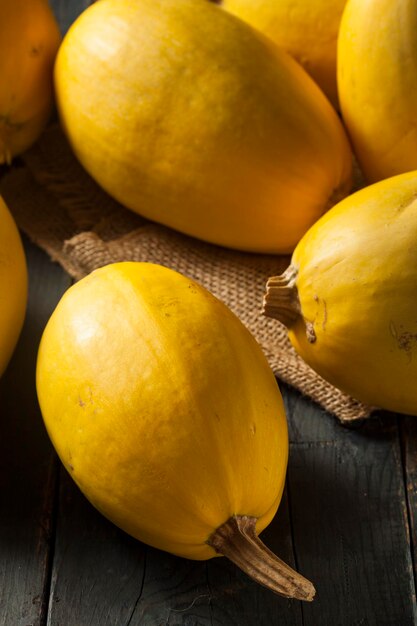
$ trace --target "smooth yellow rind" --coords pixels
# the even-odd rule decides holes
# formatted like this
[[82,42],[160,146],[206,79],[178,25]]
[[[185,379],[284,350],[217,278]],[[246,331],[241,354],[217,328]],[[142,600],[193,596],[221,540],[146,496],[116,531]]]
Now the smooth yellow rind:
[[[299,243],[293,255],[293,264],[298,271],[296,282],[303,318],[290,328],[289,335],[292,343],[301,356],[322,376],[341,389],[365,403],[398,412],[417,414],[417,248],[415,244],[417,236],[417,172],[412,172],[379,182],[354,194],[340,203],[318,221]],[[305,323],[311,323],[316,341],[308,340]]]
[[272,39],[277,45],[285,50],[301,64],[322,89],[334,106],[338,107],[336,71],[337,59],[337,40],[340,20],[347,0],[222,0],[221,6],[258,29]]
[[263,252],[290,252],[310,225],[333,203],[349,191],[351,176],[351,153],[343,128],[334,110],[315,84],[297,63],[265,37],[207,0],[136,0],[101,0],[82,14],[66,35],[57,57],[55,78],[58,106],[63,127],[79,160],[100,185],[123,204],[146,217],[201,239],[233,248]]
[[14,349],[22,327],[27,304],[27,273],[25,257],[19,233],[14,221],[3,199],[0,196],[0,376],[4,372]]
[[21,153],[36,141],[47,123],[53,107],[53,64],[61,39],[58,25],[46,0],[15,0],[11,2],[4,0],[0,4],[0,163],[10,162],[13,156]]
[[276,381],[259,346],[241,323],[224,305],[196,283],[168,269],[151,264],[120,263],[97,270],[74,286],[65,294],[47,325],[40,345],[37,370],[38,397],[47,429],[60,458],[85,495],[107,517],[127,532],[146,543],[179,555],[197,559],[215,556],[214,550],[205,543],[213,531],[235,514],[258,517],[258,533],[270,522],[279,504],[284,484],[288,453],[287,428],[283,404]]
[[417,169],[417,37],[417,3],[413,0],[402,0],[395,2],[391,0],[348,0],[340,27],[338,51],[338,81],[341,110],[358,159],[368,181],[373,182],[398,174]]

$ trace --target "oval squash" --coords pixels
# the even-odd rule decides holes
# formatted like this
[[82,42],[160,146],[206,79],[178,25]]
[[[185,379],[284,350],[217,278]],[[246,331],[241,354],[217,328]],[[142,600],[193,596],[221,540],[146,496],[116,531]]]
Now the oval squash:
[[250,251],[289,252],[308,227],[350,188],[351,155],[346,136],[336,113],[316,85],[296,62],[249,26],[206,0],[102,0],[85,11],[67,33],[57,57],[55,76],[58,106],[63,127],[77,156],[86,169],[106,191],[126,206],[144,216],[206,241]]
[[291,342],[303,359],[324,378],[362,402],[397,412],[417,414],[417,171],[387,179],[366,188],[345,199],[319,220],[302,239],[294,252],[290,266],[283,275],[269,279],[265,303],[265,313],[287,324]]
[[417,169],[417,3],[413,0],[402,0],[398,2],[387,0],[348,0],[340,27],[338,51],[338,82],[341,111],[359,162],[369,182],[374,182],[398,174]]
[[[250,534],[253,544],[262,545],[256,535],[271,521],[278,507],[284,485],[288,453],[287,427],[282,400],[276,381],[257,342],[229,309],[203,288],[174,271],[153,264],[128,262],[105,266],[73,286],[61,300],[46,327],[40,345],[37,370],[38,395],[47,430],[64,465],[85,495],[103,514],[131,535],[153,546],[192,559],[208,559],[222,552],[255,577],[259,553],[234,551],[229,541],[240,534],[240,544]],[[312,599],[312,584],[276,562],[277,579],[259,581],[285,595]]]
[[234,14],[258,29],[269,37],[279,46],[285,50],[301,64],[322,89],[334,106],[338,108],[337,83],[336,74],[337,40],[340,20],[347,0],[281,0],[273,2],[269,0],[223,0],[219,3],[226,10]]
[[23,324],[27,300],[27,272],[24,252],[19,233],[12,216],[2,198],[0,197],[0,299],[1,303],[0,312],[0,376],[4,372],[15,347]]
[[13,156],[20,154],[36,141],[47,123],[53,107],[53,64],[61,39],[58,25],[46,0],[12,0],[14,1],[0,0],[0,163],[10,163]]

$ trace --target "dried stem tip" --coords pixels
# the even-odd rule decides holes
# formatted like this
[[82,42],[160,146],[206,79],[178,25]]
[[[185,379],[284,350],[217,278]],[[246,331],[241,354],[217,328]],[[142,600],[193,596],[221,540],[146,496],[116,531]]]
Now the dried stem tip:
[[269,317],[277,319],[289,328],[301,314],[301,308],[296,285],[297,269],[291,264],[282,275],[269,278],[266,287],[266,291],[263,302],[263,314]]
[[257,582],[278,594],[288,598],[293,598],[306,601],[311,601],[315,594],[315,589],[311,582],[302,576],[271,552],[258,537],[255,528],[257,519],[249,516],[233,516],[213,533],[207,542],[219,553],[227,557],[249,576]]

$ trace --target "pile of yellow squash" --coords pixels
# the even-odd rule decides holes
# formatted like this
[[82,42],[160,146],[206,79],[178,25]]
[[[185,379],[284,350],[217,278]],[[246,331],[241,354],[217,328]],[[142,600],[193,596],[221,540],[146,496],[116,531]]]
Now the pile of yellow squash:
[[[47,0],[0,0],[0,163],[9,163],[37,140],[48,120],[54,101],[53,80],[60,121],[76,157],[103,188],[132,211],[202,240],[244,251],[294,255],[285,273],[268,281],[263,311],[286,325],[294,348],[320,375],[363,402],[394,411],[417,414],[417,10],[415,1],[364,0],[284,0],[274,3],[263,0],[98,0],[79,17],[62,40]],[[39,350],[37,384],[40,406],[50,437],[69,473],[95,507],[125,531],[156,547],[197,560],[225,554],[258,582],[285,596],[311,601],[315,587],[269,552],[257,536],[275,515],[281,498],[288,459],[288,440],[285,413],[279,388],[259,346],[235,316],[202,287],[177,273],[157,265],[125,262],[101,268],[72,287],[62,299],[46,327]],[[12,216],[0,198],[0,293],[3,303],[0,316],[0,373],[6,366],[21,330],[26,302],[27,277],[23,249]],[[369,186],[351,195],[354,155]]]
[[[55,56],[61,40],[59,28],[46,0],[12,0],[0,0],[0,167],[32,145],[44,128],[53,109],[53,80],[52,73]],[[27,298],[27,271],[23,248],[18,231],[11,214],[0,196],[0,376],[4,372],[17,342],[23,323]]]
[[293,254],[291,265],[283,276],[269,279],[265,301],[265,313],[280,320],[288,326],[291,342],[302,357],[323,377],[363,402],[397,412],[417,414],[417,256],[417,37],[417,4],[410,0],[398,3],[387,0],[348,0],[339,28],[337,78],[342,117],[366,181],[374,184],[350,196],[320,219],[299,242]]

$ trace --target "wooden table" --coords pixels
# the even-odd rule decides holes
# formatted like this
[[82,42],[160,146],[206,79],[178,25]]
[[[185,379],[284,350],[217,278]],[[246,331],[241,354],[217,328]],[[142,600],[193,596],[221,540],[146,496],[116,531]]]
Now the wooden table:
[[[309,604],[284,599],[256,585],[222,557],[206,562],[187,561],[148,547],[119,531],[90,506],[60,465],[45,432],[37,403],[34,378],[37,347],[44,325],[60,297],[72,281],[64,271],[35,246],[25,241],[30,277],[30,293],[26,322],[15,355],[0,383],[0,626],[160,626],[164,625],[211,626],[406,626],[417,624],[415,586],[417,487],[417,418],[382,413],[353,430],[344,427],[297,392],[281,385],[288,413],[291,444],[286,492],[277,515],[262,537],[266,545],[315,583],[318,597]],[[64,31],[87,2],[56,0],[52,5]]]

